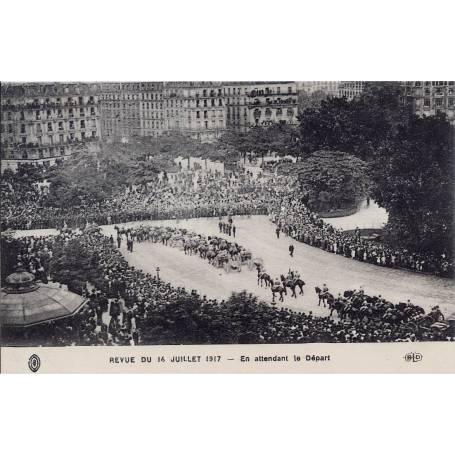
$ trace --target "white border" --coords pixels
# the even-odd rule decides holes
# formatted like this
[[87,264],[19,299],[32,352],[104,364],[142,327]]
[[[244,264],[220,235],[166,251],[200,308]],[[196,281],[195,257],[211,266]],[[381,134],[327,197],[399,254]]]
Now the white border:
[[2,2],[2,21],[1,78],[8,81],[53,80],[349,80],[413,80],[453,79],[453,2],[441,0],[426,1],[382,0],[378,2],[359,0],[322,0],[318,1],[298,0],[259,0],[219,2],[208,0],[153,2],[137,0],[104,2],[93,0],[82,0],[69,4],[56,0]]

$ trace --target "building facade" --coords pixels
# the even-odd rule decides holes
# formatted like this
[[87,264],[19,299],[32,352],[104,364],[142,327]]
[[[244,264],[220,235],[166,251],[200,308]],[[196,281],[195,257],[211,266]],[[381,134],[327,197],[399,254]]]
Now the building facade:
[[337,97],[339,96],[340,82],[338,81],[299,81],[298,84],[298,93],[305,93],[308,95],[318,92],[325,94],[326,96]]
[[358,96],[363,92],[364,88],[364,81],[340,81],[338,87],[339,95],[337,96],[348,98],[346,99],[351,100]]
[[100,96],[101,127],[105,139],[115,139],[132,136],[152,136],[157,137],[163,133],[166,129],[163,105],[163,84],[158,82],[117,82],[100,84]]
[[65,83],[61,84],[49,83],[15,84],[3,83],[1,87],[1,147],[2,171],[7,168],[15,170],[20,163],[42,164],[49,166],[67,157],[78,147],[82,144],[100,140],[100,117],[98,93],[98,84]]
[[297,124],[298,106],[297,82],[232,82],[224,84],[223,92],[226,103],[226,121],[227,127],[241,131],[246,131],[252,127],[257,126],[268,126],[274,123],[289,124]]
[[445,113],[453,128],[455,125],[455,81],[407,81],[402,84],[404,100],[417,115],[435,115],[438,113]]
[[202,141],[211,141],[219,137],[226,127],[225,110],[221,83],[217,82],[127,82],[123,83],[111,83],[101,84],[100,102],[101,110],[101,122],[104,138],[119,138],[133,136],[148,136],[157,137],[172,131],[179,131]]
[[[170,118],[172,122],[172,128],[203,142],[211,142],[219,138],[226,129],[226,113],[225,102],[223,94],[223,87],[221,82],[172,82],[170,83],[165,83],[165,90],[166,96],[171,103],[167,109],[170,110]],[[172,104],[172,96],[174,100],[174,104]],[[176,118],[174,121],[172,115]]]

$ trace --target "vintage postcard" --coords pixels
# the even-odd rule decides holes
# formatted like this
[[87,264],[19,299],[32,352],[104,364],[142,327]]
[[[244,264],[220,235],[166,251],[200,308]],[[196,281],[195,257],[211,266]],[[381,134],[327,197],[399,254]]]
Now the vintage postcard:
[[338,372],[455,373],[454,193],[455,125],[455,81],[277,81],[97,82],[1,83],[1,242],[0,363],[1,373],[333,373]]

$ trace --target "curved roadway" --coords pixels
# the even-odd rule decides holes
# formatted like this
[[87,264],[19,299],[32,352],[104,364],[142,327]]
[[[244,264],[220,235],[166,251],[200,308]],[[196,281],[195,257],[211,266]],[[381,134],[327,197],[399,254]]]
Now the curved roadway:
[[[368,294],[379,295],[395,303],[409,299],[427,310],[438,304],[445,315],[451,314],[455,309],[455,280],[401,270],[380,267],[335,255],[293,240],[282,235],[277,240],[274,225],[263,215],[249,217],[234,217],[234,223],[237,228],[236,241],[252,251],[254,257],[262,257],[266,270],[274,277],[286,272],[291,268],[299,271],[306,283],[305,296],[294,299],[289,296],[285,298],[284,304],[294,309],[326,314],[326,310],[318,308],[314,287],[326,283],[333,294],[362,285]],[[133,253],[128,253],[124,244],[121,249],[131,264],[155,275],[156,266],[160,267],[160,276],[167,281],[191,289],[196,289],[208,297],[227,298],[231,292],[246,289],[271,302],[271,292],[257,286],[255,273],[244,268],[241,273],[226,273],[221,269],[216,269],[197,256],[186,256],[181,250],[151,243],[135,243]],[[219,233],[217,218],[205,218],[174,221],[153,221],[142,224],[176,225],[187,228],[202,234],[229,237]],[[291,242],[295,247],[294,258],[289,257],[288,248]],[[106,233],[114,232],[113,226],[107,226],[103,228]],[[141,223],[129,223],[126,225],[136,225]]]

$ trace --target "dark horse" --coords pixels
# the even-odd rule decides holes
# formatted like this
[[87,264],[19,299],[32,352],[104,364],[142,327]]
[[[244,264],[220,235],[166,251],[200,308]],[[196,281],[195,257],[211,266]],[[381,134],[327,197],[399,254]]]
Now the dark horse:
[[335,299],[332,294],[328,293],[327,294],[327,302],[330,309],[330,316],[331,318],[335,310],[339,318],[343,320],[345,316],[345,310],[346,304],[340,299]]
[[322,300],[322,302],[324,307],[326,307],[326,303],[328,303],[329,299],[332,301],[333,301],[333,295],[328,292],[323,292],[319,287],[315,287],[315,291],[318,296],[318,306],[320,306]]
[[271,288],[272,292],[272,304],[275,304],[275,295],[277,292],[280,296],[279,301],[283,302],[284,301],[283,294],[286,294],[286,290],[284,285],[281,284],[279,285],[272,284]]
[[283,275],[281,275],[281,280],[285,288],[288,287],[292,290],[292,292],[291,296],[297,298],[296,289],[297,286],[300,290],[299,294],[302,295],[304,294],[303,289],[304,284],[305,286],[305,282],[301,279],[299,278],[295,279],[291,279],[287,278]]
[[263,286],[263,282],[265,282],[265,287],[271,286],[273,285],[273,281],[269,274],[264,271],[259,271],[258,269],[258,286],[260,283],[261,287]]

